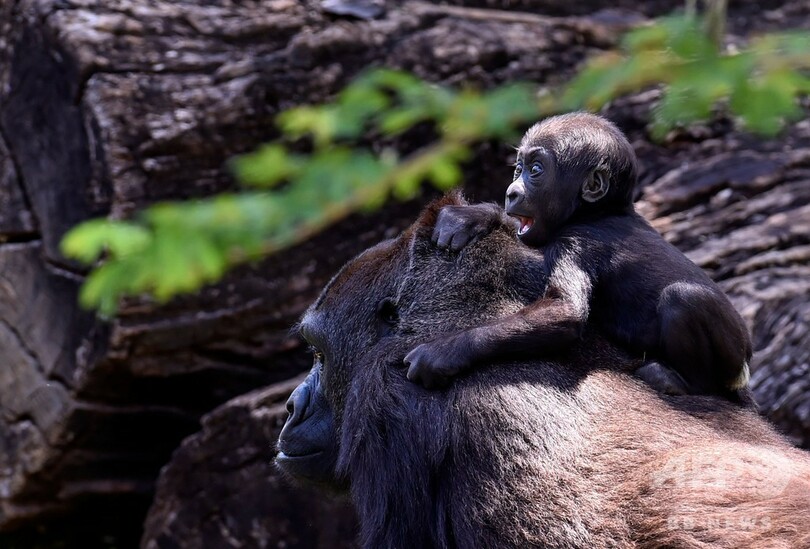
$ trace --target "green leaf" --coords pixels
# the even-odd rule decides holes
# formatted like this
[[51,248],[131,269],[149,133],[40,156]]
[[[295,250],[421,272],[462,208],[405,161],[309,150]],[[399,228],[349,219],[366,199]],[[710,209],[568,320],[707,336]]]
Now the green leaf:
[[453,158],[446,156],[442,156],[435,159],[431,165],[429,171],[429,176],[435,186],[441,190],[448,190],[454,187],[460,182],[462,175],[460,168]]
[[231,167],[238,179],[248,185],[256,186],[271,187],[293,176],[301,169],[302,159],[288,152],[283,145],[277,143],[264,145],[255,152],[235,157],[231,162]]
[[383,91],[359,83],[355,83],[346,88],[340,95],[337,103],[335,136],[349,138],[357,138],[362,134],[368,121],[388,107],[389,99]]
[[145,228],[133,223],[111,221],[104,219],[98,219],[85,222],[75,227],[67,233],[61,244],[61,251],[65,256],[79,261],[86,264],[90,264],[106,251],[119,255],[125,255],[136,253],[149,244],[151,237],[150,233]]
[[369,71],[362,74],[356,79],[356,83],[360,86],[365,86],[380,89],[387,89],[395,92],[399,95],[405,94],[412,90],[418,89],[426,84],[410,73],[402,71],[378,68]]
[[283,133],[290,138],[297,139],[311,134],[318,143],[326,143],[332,140],[336,132],[337,117],[334,109],[326,106],[319,107],[303,106],[282,112],[277,116],[276,120]]
[[401,107],[382,114],[380,118],[379,127],[383,133],[390,136],[397,135],[406,131],[421,122],[429,118],[429,113],[424,110],[406,107]]
[[593,108],[599,108],[613,97],[621,76],[622,65],[626,60],[622,57],[615,54],[606,54],[592,60],[584,68],[566,87],[562,95],[561,104],[563,110],[574,110],[586,107]]
[[505,139],[514,137],[516,128],[530,122],[534,121],[541,115],[536,98],[536,86],[520,83],[507,85],[486,93],[483,98],[486,114],[481,131],[481,138],[496,138]]
[[81,289],[79,297],[80,304],[85,308],[96,308],[104,317],[111,317],[116,311],[119,297],[121,293],[121,281],[126,279],[128,275],[126,263],[113,262],[101,265],[91,272],[86,279]]
[[667,37],[664,47],[671,50],[674,55],[685,60],[706,60],[717,57],[718,53],[716,45],[712,42],[703,30],[700,20],[686,17],[670,17],[662,20],[660,25],[664,27]]
[[400,200],[406,200],[411,199],[417,195],[420,189],[421,174],[413,172],[400,173],[396,178],[396,183],[393,188],[393,195]]
[[795,119],[801,116],[802,112],[796,101],[796,93],[797,83],[793,75],[788,71],[775,71],[761,76],[761,78],[740,84],[731,95],[730,104],[731,110],[741,118],[747,128],[764,135],[773,135],[779,132],[787,120]]
[[640,27],[632,30],[625,34],[621,40],[621,49],[630,53],[636,53],[647,50],[663,50],[670,35],[670,29],[663,25],[657,24]]

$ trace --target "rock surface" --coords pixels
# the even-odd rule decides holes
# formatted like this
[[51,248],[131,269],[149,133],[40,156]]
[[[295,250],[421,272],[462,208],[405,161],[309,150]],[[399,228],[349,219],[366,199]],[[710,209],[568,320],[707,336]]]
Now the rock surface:
[[[567,76],[588,55],[613,46],[619,31],[646,16],[655,16],[681,4],[678,0],[644,3],[644,14],[632,12],[638,2],[526,0],[511,3],[509,11],[492,9],[498,2],[382,3],[383,9],[370,20],[321,10],[321,1],[7,0],[0,3],[0,530],[38,523],[54,511],[124,507],[128,498],[150,497],[160,468],[182,439],[200,429],[199,418],[229,399],[269,384],[270,387],[226,403],[204,419],[202,429],[182,444],[162,473],[143,544],[157,547],[332,545],[337,539],[350,539],[347,511],[283,487],[270,466],[283,393],[308,364],[298,342],[288,338],[288,328],[344,260],[409,223],[427,198],[350,218],[304,244],[255,266],[236,270],[222,283],[159,308],[146,300],[127,301],[120,316],[107,324],[80,310],[75,297],[84,272],[60,256],[57,244],[66,230],[80,220],[100,214],[119,217],[162,199],[201,196],[234,187],[224,163],[274,136],[272,118],[281,108],[321,101],[369,64],[404,68],[435,82],[489,86],[515,79],[554,83]],[[760,140],[734,130],[728,119],[674,133],[663,144],[652,144],[645,128],[656,91],[617,101],[605,112],[627,131],[643,163],[641,210],[672,241],[720,282],[749,323],[755,338],[752,385],[764,413],[797,443],[810,448],[810,124],[797,123],[776,140]],[[749,31],[810,27],[810,8],[802,1],[732,4],[730,27],[740,41]],[[508,144],[482,144],[465,172],[468,192],[475,200],[500,200],[508,175]],[[419,135],[397,144],[406,151],[419,143]]]
[[310,547],[348,548],[354,546],[355,518],[348,502],[333,501],[312,489],[292,486],[279,476],[273,464],[275,443],[286,416],[285,403],[290,393],[304,379],[302,375],[288,381],[238,397],[205,417],[201,431],[183,442],[159,481],[156,497],[145,526],[144,549],[154,549],[180,546],[190,548],[223,547],[228,545],[260,548],[273,547]]

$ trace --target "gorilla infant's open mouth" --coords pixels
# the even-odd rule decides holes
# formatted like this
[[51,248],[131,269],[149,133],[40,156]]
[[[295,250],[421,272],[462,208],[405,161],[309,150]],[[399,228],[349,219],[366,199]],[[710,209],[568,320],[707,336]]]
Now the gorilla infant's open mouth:
[[527,233],[532,227],[534,222],[534,218],[530,217],[513,214],[508,214],[509,216],[514,218],[518,220],[520,224],[518,230],[518,235],[523,235]]

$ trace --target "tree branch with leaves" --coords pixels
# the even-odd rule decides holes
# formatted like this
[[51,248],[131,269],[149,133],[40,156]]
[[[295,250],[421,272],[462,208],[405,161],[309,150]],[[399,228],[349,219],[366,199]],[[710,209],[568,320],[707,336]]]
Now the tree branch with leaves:
[[[659,140],[675,127],[708,119],[720,111],[735,118],[743,127],[770,137],[803,113],[797,100],[810,91],[810,81],[804,71],[810,68],[810,32],[772,33],[755,38],[741,51],[725,50],[717,39],[720,25],[711,18],[725,18],[725,0],[716,0],[710,3],[706,19],[694,16],[694,3],[688,3],[686,16],[668,17],[628,32],[617,50],[589,60],[571,81],[550,93],[539,93],[536,83],[514,83],[486,91],[467,89],[456,90],[426,82],[399,71],[373,70],[362,74],[326,105],[296,107],[277,116],[281,138],[233,161],[231,167],[243,190],[200,200],[155,204],[127,220],[96,219],[84,223],[71,230],[61,245],[65,256],[93,266],[80,294],[81,304],[108,316],[116,312],[121,296],[150,294],[160,303],[218,280],[232,267],[271,255],[300,242],[353,213],[377,209],[392,197],[403,201],[418,195],[424,181],[443,191],[460,184],[462,163],[469,158],[471,147],[482,140],[511,140],[536,119],[558,112],[581,109],[598,110],[619,96],[658,86],[663,91],[651,121],[651,135]],[[419,124],[431,124],[437,140],[403,157],[390,147],[377,154],[363,145],[365,135],[399,136]],[[310,145],[305,153],[295,146],[303,140]]]

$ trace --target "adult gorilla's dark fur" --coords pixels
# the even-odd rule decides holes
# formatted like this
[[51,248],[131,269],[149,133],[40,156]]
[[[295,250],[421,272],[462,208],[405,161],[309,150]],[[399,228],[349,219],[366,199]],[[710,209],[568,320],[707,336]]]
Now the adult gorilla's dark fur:
[[637,366],[594,335],[557,360],[480,368],[443,391],[429,391],[407,381],[401,359],[414,345],[516,310],[541,296],[541,255],[516,243],[512,226],[495,231],[458,254],[439,251],[430,244],[430,232],[440,205],[459,201],[452,197],[426,210],[419,221],[400,238],[380,244],[353,260],[336,276],[302,320],[301,333],[315,349],[315,364],[309,377],[289,399],[290,416],[280,438],[278,464],[287,474],[339,490],[348,486],[361,521],[361,545],[371,548],[412,547],[755,547],[780,541],[786,547],[810,547],[810,457],[791,447],[753,413],[710,397],[661,397],[627,373]]

